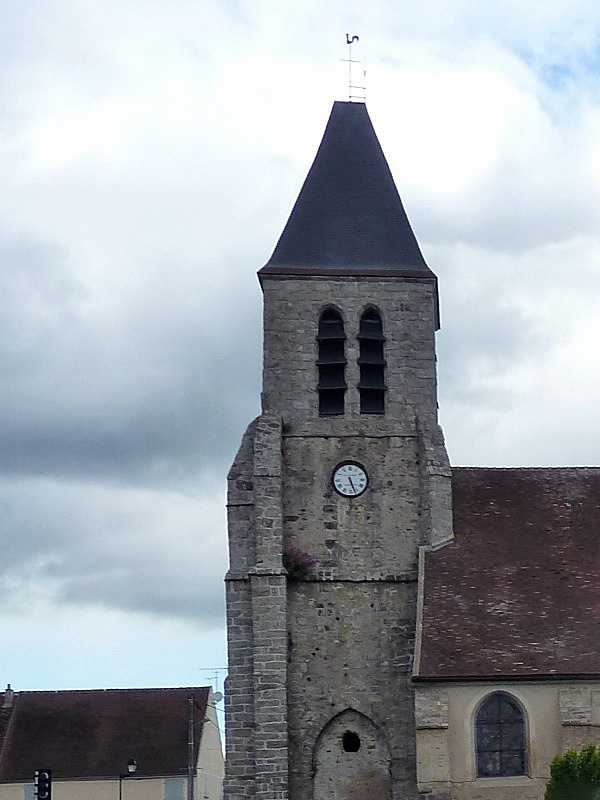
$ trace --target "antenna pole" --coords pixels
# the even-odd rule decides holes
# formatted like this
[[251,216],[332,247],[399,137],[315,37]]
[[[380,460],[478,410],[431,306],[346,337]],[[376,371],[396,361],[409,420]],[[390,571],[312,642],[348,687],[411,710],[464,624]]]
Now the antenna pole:
[[187,800],[194,800],[194,779],[196,766],[194,762],[194,712],[195,698],[193,694],[188,699],[188,761]]

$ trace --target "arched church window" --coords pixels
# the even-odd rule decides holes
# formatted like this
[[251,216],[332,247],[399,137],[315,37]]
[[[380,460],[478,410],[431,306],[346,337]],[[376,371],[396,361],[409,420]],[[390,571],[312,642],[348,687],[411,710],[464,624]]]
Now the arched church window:
[[515,700],[503,693],[494,693],[485,700],[477,713],[476,722],[477,773],[479,777],[512,776],[526,774],[525,722],[523,713]]
[[378,312],[372,308],[364,312],[361,318],[358,337],[359,341],[359,357],[358,362],[360,370],[359,388],[361,413],[381,414],[385,413],[385,387],[384,376],[386,363],[384,359],[384,338],[381,318]]
[[319,413],[325,415],[343,414],[346,387],[345,376],[346,361],[345,356],[345,337],[344,324],[341,316],[335,309],[327,309],[320,317],[318,332],[318,364],[319,379],[317,387],[319,396]]

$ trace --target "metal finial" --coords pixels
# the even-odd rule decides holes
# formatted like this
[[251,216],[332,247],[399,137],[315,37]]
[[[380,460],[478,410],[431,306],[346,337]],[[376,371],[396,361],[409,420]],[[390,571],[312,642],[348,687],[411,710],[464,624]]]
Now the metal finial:
[[[352,44],[359,41],[359,35],[351,35],[347,33],[346,36],[346,43],[348,46],[348,58],[341,60],[347,61],[349,66],[348,83],[348,98],[350,101],[355,100],[365,101],[366,97],[366,85],[361,86],[355,85],[352,78],[352,65],[360,63],[359,61],[352,59]],[[366,68],[363,71],[363,77],[366,79]],[[366,84],[366,80],[363,81]]]

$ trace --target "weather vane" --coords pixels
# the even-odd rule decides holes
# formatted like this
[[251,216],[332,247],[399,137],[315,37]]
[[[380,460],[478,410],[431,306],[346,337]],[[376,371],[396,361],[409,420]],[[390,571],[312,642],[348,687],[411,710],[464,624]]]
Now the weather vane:
[[360,86],[353,83],[353,65],[361,62],[352,59],[352,44],[359,41],[359,36],[346,34],[346,43],[348,46],[348,58],[341,61],[348,61],[348,91],[349,95],[348,99],[351,101],[355,100],[364,101],[366,100],[366,69],[363,62],[363,82],[365,85]]

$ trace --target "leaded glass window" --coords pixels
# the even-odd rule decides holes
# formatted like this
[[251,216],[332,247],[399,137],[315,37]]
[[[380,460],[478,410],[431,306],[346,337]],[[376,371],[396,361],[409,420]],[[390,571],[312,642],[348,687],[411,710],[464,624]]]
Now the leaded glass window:
[[524,775],[526,771],[525,725],[523,714],[517,703],[505,694],[495,693],[486,699],[478,712],[476,722],[477,775],[481,777]]

